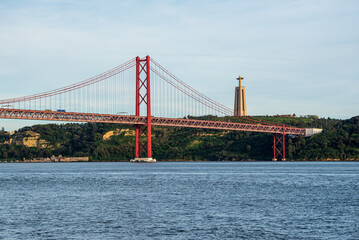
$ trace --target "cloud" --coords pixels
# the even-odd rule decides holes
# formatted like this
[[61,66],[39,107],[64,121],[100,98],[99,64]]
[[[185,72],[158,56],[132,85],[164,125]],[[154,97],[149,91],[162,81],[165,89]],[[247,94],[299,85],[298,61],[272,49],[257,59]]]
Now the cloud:
[[0,92],[0,98],[30,94],[56,88],[82,80],[102,72],[138,55],[143,56],[149,54],[164,66],[195,88],[227,106],[233,106],[235,78],[239,73],[244,76],[247,89],[248,113],[255,115],[288,112],[295,112],[303,115],[317,112],[326,117],[346,118],[358,114],[358,108],[353,104],[359,100],[358,66],[359,60],[359,34],[356,28],[359,22],[359,3],[354,1],[255,1],[87,1],[40,0],[36,1],[1,1],[0,6],[0,80],[2,84],[7,82],[16,83],[3,85]]

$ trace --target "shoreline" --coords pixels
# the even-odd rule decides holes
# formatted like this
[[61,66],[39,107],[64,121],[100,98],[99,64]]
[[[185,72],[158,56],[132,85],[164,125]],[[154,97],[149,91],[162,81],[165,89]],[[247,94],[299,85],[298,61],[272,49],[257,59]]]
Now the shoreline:
[[[77,162],[75,163],[84,162],[130,162],[130,160],[100,160],[78,161],[43,161],[35,160],[31,161],[9,160],[0,160],[0,163],[72,163]],[[274,162],[271,160],[238,160],[234,161],[228,160],[213,160],[215,161],[207,160],[190,160],[174,159],[170,159],[168,160],[157,160],[157,162]],[[353,159],[345,160],[333,159],[311,160],[288,160],[284,161],[276,161],[279,162],[359,162],[359,159]]]

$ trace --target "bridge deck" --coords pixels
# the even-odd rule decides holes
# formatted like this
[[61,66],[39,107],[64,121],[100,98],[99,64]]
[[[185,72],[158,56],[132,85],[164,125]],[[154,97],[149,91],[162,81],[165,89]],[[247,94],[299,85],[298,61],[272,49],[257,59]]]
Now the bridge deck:
[[[121,124],[141,124],[146,125],[147,117],[145,116],[119,115],[86,113],[64,112],[46,111],[32,110],[12,109],[0,108],[0,118],[7,119],[15,119],[38,120],[57,121],[80,122],[116,123]],[[203,120],[172,118],[163,118],[153,117],[151,121],[152,125],[157,126],[187,127],[192,128],[216,129],[223,130],[258,132],[283,134],[283,126],[275,125],[248,124],[244,123],[211,121]],[[284,127],[284,133],[286,134],[306,136],[306,129],[302,128]]]

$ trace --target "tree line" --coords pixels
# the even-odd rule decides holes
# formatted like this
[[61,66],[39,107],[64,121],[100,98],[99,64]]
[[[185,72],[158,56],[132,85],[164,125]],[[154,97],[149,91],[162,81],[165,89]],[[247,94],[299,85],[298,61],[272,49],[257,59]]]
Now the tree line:
[[[113,136],[108,140],[103,140],[103,135],[109,131],[119,129],[133,129],[133,126],[128,125],[93,123],[87,123],[81,124],[70,123],[66,124],[54,124],[36,125],[19,129],[15,134],[20,135],[30,131],[38,133],[48,143],[48,147],[28,147],[14,143],[8,144],[11,136],[2,129],[0,133],[0,159],[4,161],[17,160],[63,155],[76,157],[89,156],[91,161],[126,161],[134,157],[134,136],[125,134],[125,132]],[[166,127],[153,127],[153,155],[158,160],[197,160],[220,161],[265,160],[271,160],[273,152],[273,136],[270,134],[202,129]],[[352,160],[359,160],[359,116],[347,120],[343,120],[308,117],[296,118],[270,117],[262,116],[262,120],[286,124],[290,126],[323,128],[323,133],[309,137],[286,137],[287,160],[324,160],[329,159]]]

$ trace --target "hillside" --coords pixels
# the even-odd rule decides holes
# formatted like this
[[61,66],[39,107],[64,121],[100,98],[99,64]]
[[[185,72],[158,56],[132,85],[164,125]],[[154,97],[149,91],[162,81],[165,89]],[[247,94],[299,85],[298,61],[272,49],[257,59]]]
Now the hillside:
[[[0,130],[0,157],[3,161],[17,159],[47,157],[54,155],[73,156],[90,156],[91,160],[113,161],[122,160],[128,160],[133,157],[134,149],[134,140],[133,127],[129,126],[113,124],[96,124],[92,123],[80,124],[69,123],[59,125],[55,124],[37,125],[20,129],[12,134]],[[233,132],[213,130],[158,127],[153,127],[153,149],[154,157],[158,160],[208,160],[212,161],[221,160],[235,161],[242,160],[272,160],[272,134],[240,132]],[[359,116],[347,120],[325,119],[318,119],[314,117],[299,118],[269,117],[263,116],[262,119],[300,127],[316,127],[324,129],[323,133],[308,138],[302,137],[287,138],[287,160],[359,160]]]

